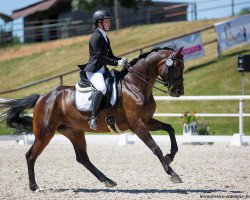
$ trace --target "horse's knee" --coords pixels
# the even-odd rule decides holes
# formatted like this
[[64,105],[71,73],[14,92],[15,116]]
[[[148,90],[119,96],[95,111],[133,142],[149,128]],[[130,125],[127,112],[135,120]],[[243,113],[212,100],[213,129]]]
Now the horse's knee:
[[169,124],[164,124],[163,129],[167,131],[170,135],[173,134],[175,134],[175,131],[173,127]]
[[29,164],[32,160],[32,157],[31,150],[29,150],[25,155],[26,160]]
[[28,160],[30,156],[30,155],[31,154],[29,150],[25,155],[26,160]]
[[175,130],[170,124],[168,130],[169,134],[175,134]]

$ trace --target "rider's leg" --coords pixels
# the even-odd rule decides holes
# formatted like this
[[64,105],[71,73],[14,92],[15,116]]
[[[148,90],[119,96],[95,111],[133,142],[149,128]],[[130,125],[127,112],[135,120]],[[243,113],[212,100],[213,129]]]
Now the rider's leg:
[[91,129],[96,130],[98,129],[97,122],[99,107],[104,95],[101,91],[95,91],[92,95],[92,107],[93,105],[91,117],[88,123]]
[[97,123],[98,113],[99,107],[102,100],[107,90],[102,71],[94,73],[88,72],[86,74],[88,78],[93,85],[96,89],[98,91],[95,91],[92,95],[92,114],[90,119],[89,122],[88,122],[91,129],[96,130],[98,129]]

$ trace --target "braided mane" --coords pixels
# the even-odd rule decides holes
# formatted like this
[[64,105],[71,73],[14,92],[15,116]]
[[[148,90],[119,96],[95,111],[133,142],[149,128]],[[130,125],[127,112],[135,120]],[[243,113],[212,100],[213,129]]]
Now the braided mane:
[[160,50],[174,50],[172,51],[176,50],[170,47],[166,47],[160,48],[162,47],[155,47],[157,48],[153,48],[151,51],[140,54],[137,58],[135,58],[131,61],[130,62],[130,66],[133,67],[139,60],[147,57],[150,53],[159,51]]
[[[160,50],[170,50],[174,51],[177,50],[170,47],[166,47],[160,48],[162,47],[155,47],[157,48],[153,48],[151,51],[140,54],[137,58],[135,58],[131,61],[129,62],[130,66],[131,67],[132,67],[137,64],[140,60],[146,58],[150,53],[159,51]],[[117,78],[118,81],[123,79],[126,75],[128,72],[128,68],[124,68],[119,72],[119,76]]]

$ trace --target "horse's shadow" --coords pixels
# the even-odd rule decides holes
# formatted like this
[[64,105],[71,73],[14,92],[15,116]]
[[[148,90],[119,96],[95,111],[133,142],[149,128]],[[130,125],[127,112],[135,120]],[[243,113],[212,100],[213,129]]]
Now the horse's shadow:
[[54,192],[59,192],[72,191],[76,193],[95,193],[102,192],[111,193],[115,193],[142,194],[155,194],[159,193],[159,194],[163,193],[170,194],[186,194],[193,193],[206,194],[213,193],[222,192],[239,193],[245,193],[242,191],[231,191],[219,189],[171,189],[173,190],[165,189],[87,189],[80,188],[76,189],[50,189]]

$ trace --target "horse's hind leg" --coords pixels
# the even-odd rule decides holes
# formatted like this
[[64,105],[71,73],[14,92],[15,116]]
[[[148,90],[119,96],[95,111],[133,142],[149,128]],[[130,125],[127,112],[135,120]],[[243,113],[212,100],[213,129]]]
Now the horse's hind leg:
[[36,136],[34,143],[26,154],[26,158],[28,167],[29,181],[29,185],[31,190],[33,191],[37,191],[41,190],[36,183],[35,179],[35,175],[34,168],[35,162],[37,158],[48,144],[53,136],[55,134],[44,134],[40,133],[39,136]]
[[117,185],[115,182],[108,178],[93,165],[89,159],[86,148],[86,142],[84,134],[79,131],[73,131],[73,130],[69,128],[65,128],[65,129],[58,130],[58,131],[69,139],[73,145],[76,155],[76,160],[88,169],[99,181],[104,182],[106,187],[113,187]]
[[153,131],[164,130],[168,132],[170,138],[171,146],[170,154],[167,154],[165,157],[165,158],[169,165],[172,162],[175,156],[178,151],[178,147],[175,135],[175,131],[171,125],[169,124],[167,124],[152,118],[149,122],[147,126],[149,130],[149,131]]

